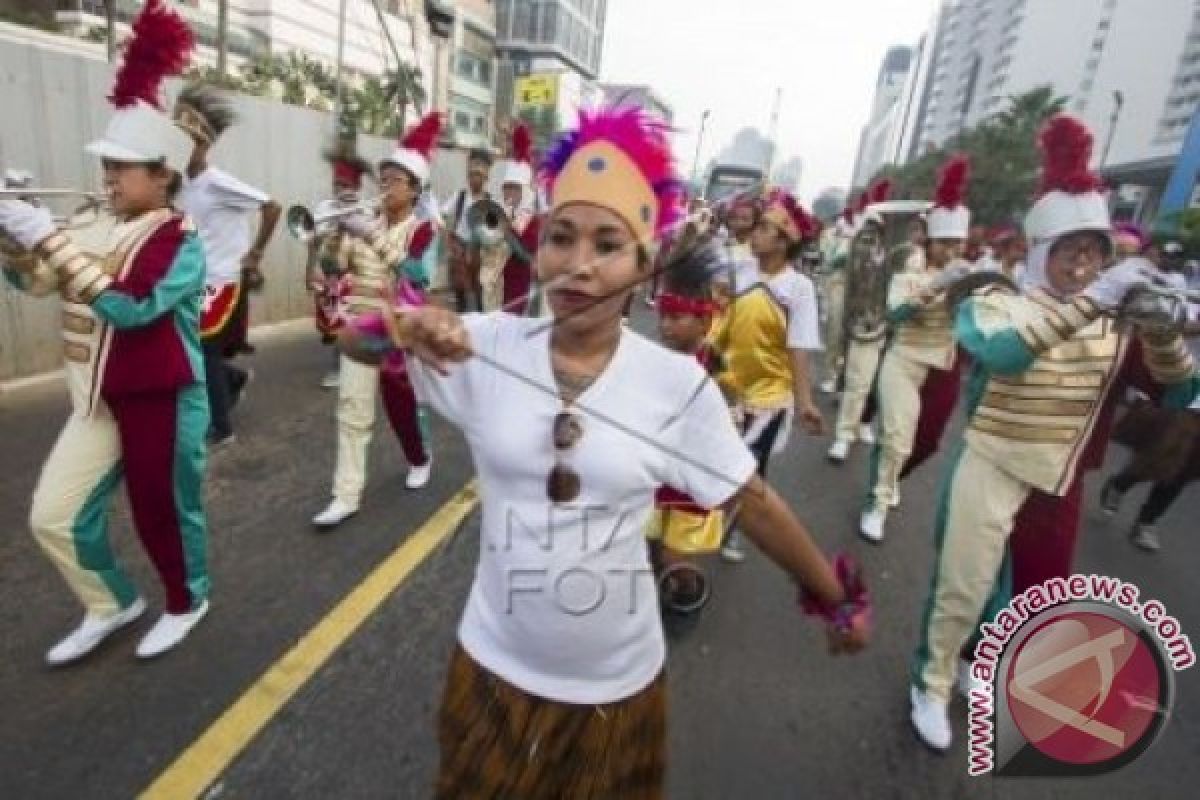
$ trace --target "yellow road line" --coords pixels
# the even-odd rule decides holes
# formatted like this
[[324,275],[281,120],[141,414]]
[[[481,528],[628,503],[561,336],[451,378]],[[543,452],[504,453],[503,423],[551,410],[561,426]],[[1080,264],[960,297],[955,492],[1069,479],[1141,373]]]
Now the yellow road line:
[[147,800],[197,798],[212,785],[271,719],[429,554],[454,531],[474,508],[479,500],[473,480],[447,502],[316,625],[287,653],[274,664],[139,796]]

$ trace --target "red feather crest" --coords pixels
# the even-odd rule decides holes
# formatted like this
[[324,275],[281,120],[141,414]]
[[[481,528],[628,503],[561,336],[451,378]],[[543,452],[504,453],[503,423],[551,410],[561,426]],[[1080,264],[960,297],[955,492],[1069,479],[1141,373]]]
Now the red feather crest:
[[407,148],[418,152],[427,158],[431,156],[441,130],[441,116],[439,112],[429,112],[415,126],[402,136],[400,143],[401,147]]
[[947,209],[954,209],[963,205],[966,193],[966,188],[970,170],[970,162],[966,156],[960,154],[952,158],[943,165],[939,171],[934,201],[935,206]]
[[180,75],[188,64],[195,42],[193,34],[186,22],[176,11],[165,6],[161,0],[148,0],[132,26],[132,36],[125,48],[121,67],[118,71],[112,92],[108,98],[116,108],[128,108],[140,100],[162,110],[159,92],[163,80],[169,76]]
[[532,164],[532,150],[533,144],[531,135],[528,126],[522,122],[517,124],[513,131],[511,139],[512,152],[511,159],[517,162]]
[[893,186],[892,180],[887,179],[882,179],[873,185],[869,191],[869,200],[870,204],[881,203],[886,202],[890,197]]
[[868,205],[869,199],[868,191],[864,190],[856,198],[851,208],[855,216],[862,214]]
[[1103,180],[1091,172],[1088,167],[1092,152],[1093,136],[1083,123],[1076,118],[1060,113],[1049,120],[1040,133],[1039,142],[1043,160],[1040,194],[1058,190],[1075,195],[1104,189]]

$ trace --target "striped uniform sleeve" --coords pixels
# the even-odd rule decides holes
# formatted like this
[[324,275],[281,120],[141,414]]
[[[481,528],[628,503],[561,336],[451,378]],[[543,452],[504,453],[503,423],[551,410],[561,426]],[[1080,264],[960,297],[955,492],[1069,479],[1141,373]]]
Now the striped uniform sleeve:
[[[188,234],[177,249],[162,277],[153,276],[153,282],[145,286],[125,288],[110,287],[97,295],[91,304],[98,316],[120,329],[141,327],[150,324],[182,304],[199,296],[204,287],[205,264],[202,246],[197,236]],[[145,249],[138,259],[147,256]]]
[[1195,362],[1181,335],[1177,334],[1157,335],[1141,332],[1139,336],[1143,361],[1152,380],[1166,388],[1163,399],[1163,405],[1172,408],[1188,408],[1200,393],[1200,381]]
[[916,297],[924,288],[929,281],[923,273],[901,273],[894,276],[888,287],[887,308],[887,318],[890,323],[895,324],[904,322],[912,318],[923,307]]

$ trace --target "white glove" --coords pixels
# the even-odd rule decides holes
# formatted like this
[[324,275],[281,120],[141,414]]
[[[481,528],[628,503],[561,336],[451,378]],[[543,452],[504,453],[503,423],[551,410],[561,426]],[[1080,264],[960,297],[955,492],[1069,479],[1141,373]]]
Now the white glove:
[[962,260],[956,260],[942,269],[940,273],[930,283],[930,291],[939,292],[948,288],[972,272],[973,267],[970,263]]
[[378,218],[361,211],[341,216],[338,223],[340,228],[351,235],[362,238],[366,238],[375,233],[379,226]]
[[57,227],[50,212],[44,208],[34,206],[24,201],[13,199],[2,199],[0,203],[0,228],[29,252],[37,248],[35,247],[57,231]]
[[1152,262],[1140,257],[1125,260],[1106,270],[1080,293],[1102,309],[1113,310],[1121,305],[1130,289],[1153,281],[1157,271]]

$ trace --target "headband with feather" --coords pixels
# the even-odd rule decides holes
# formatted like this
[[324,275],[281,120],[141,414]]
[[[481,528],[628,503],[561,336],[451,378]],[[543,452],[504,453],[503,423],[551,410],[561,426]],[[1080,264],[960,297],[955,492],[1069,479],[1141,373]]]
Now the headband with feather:
[[764,217],[779,227],[789,239],[795,242],[807,240],[815,237],[820,231],[819,223],[806,211],[795,197],[785,190],[775,189],[768,195]]
[[546,152],[539,176],[550,193],[553,210],[570,203],[585,202],[609,208],[623,217],[639,239],[648,240],[671,230],[682,216],[684,186],[677,173],[667,136],[668,127],[635,107],[601,107],[593,110],[581,109],[576,127],[561,135]]
[[176,101],[174,116],[177,124],[195,138],[210,144],[216,141],[236,120],[236,115],[228,99],[214,87],[202,84],[189,84],[180,93]]

